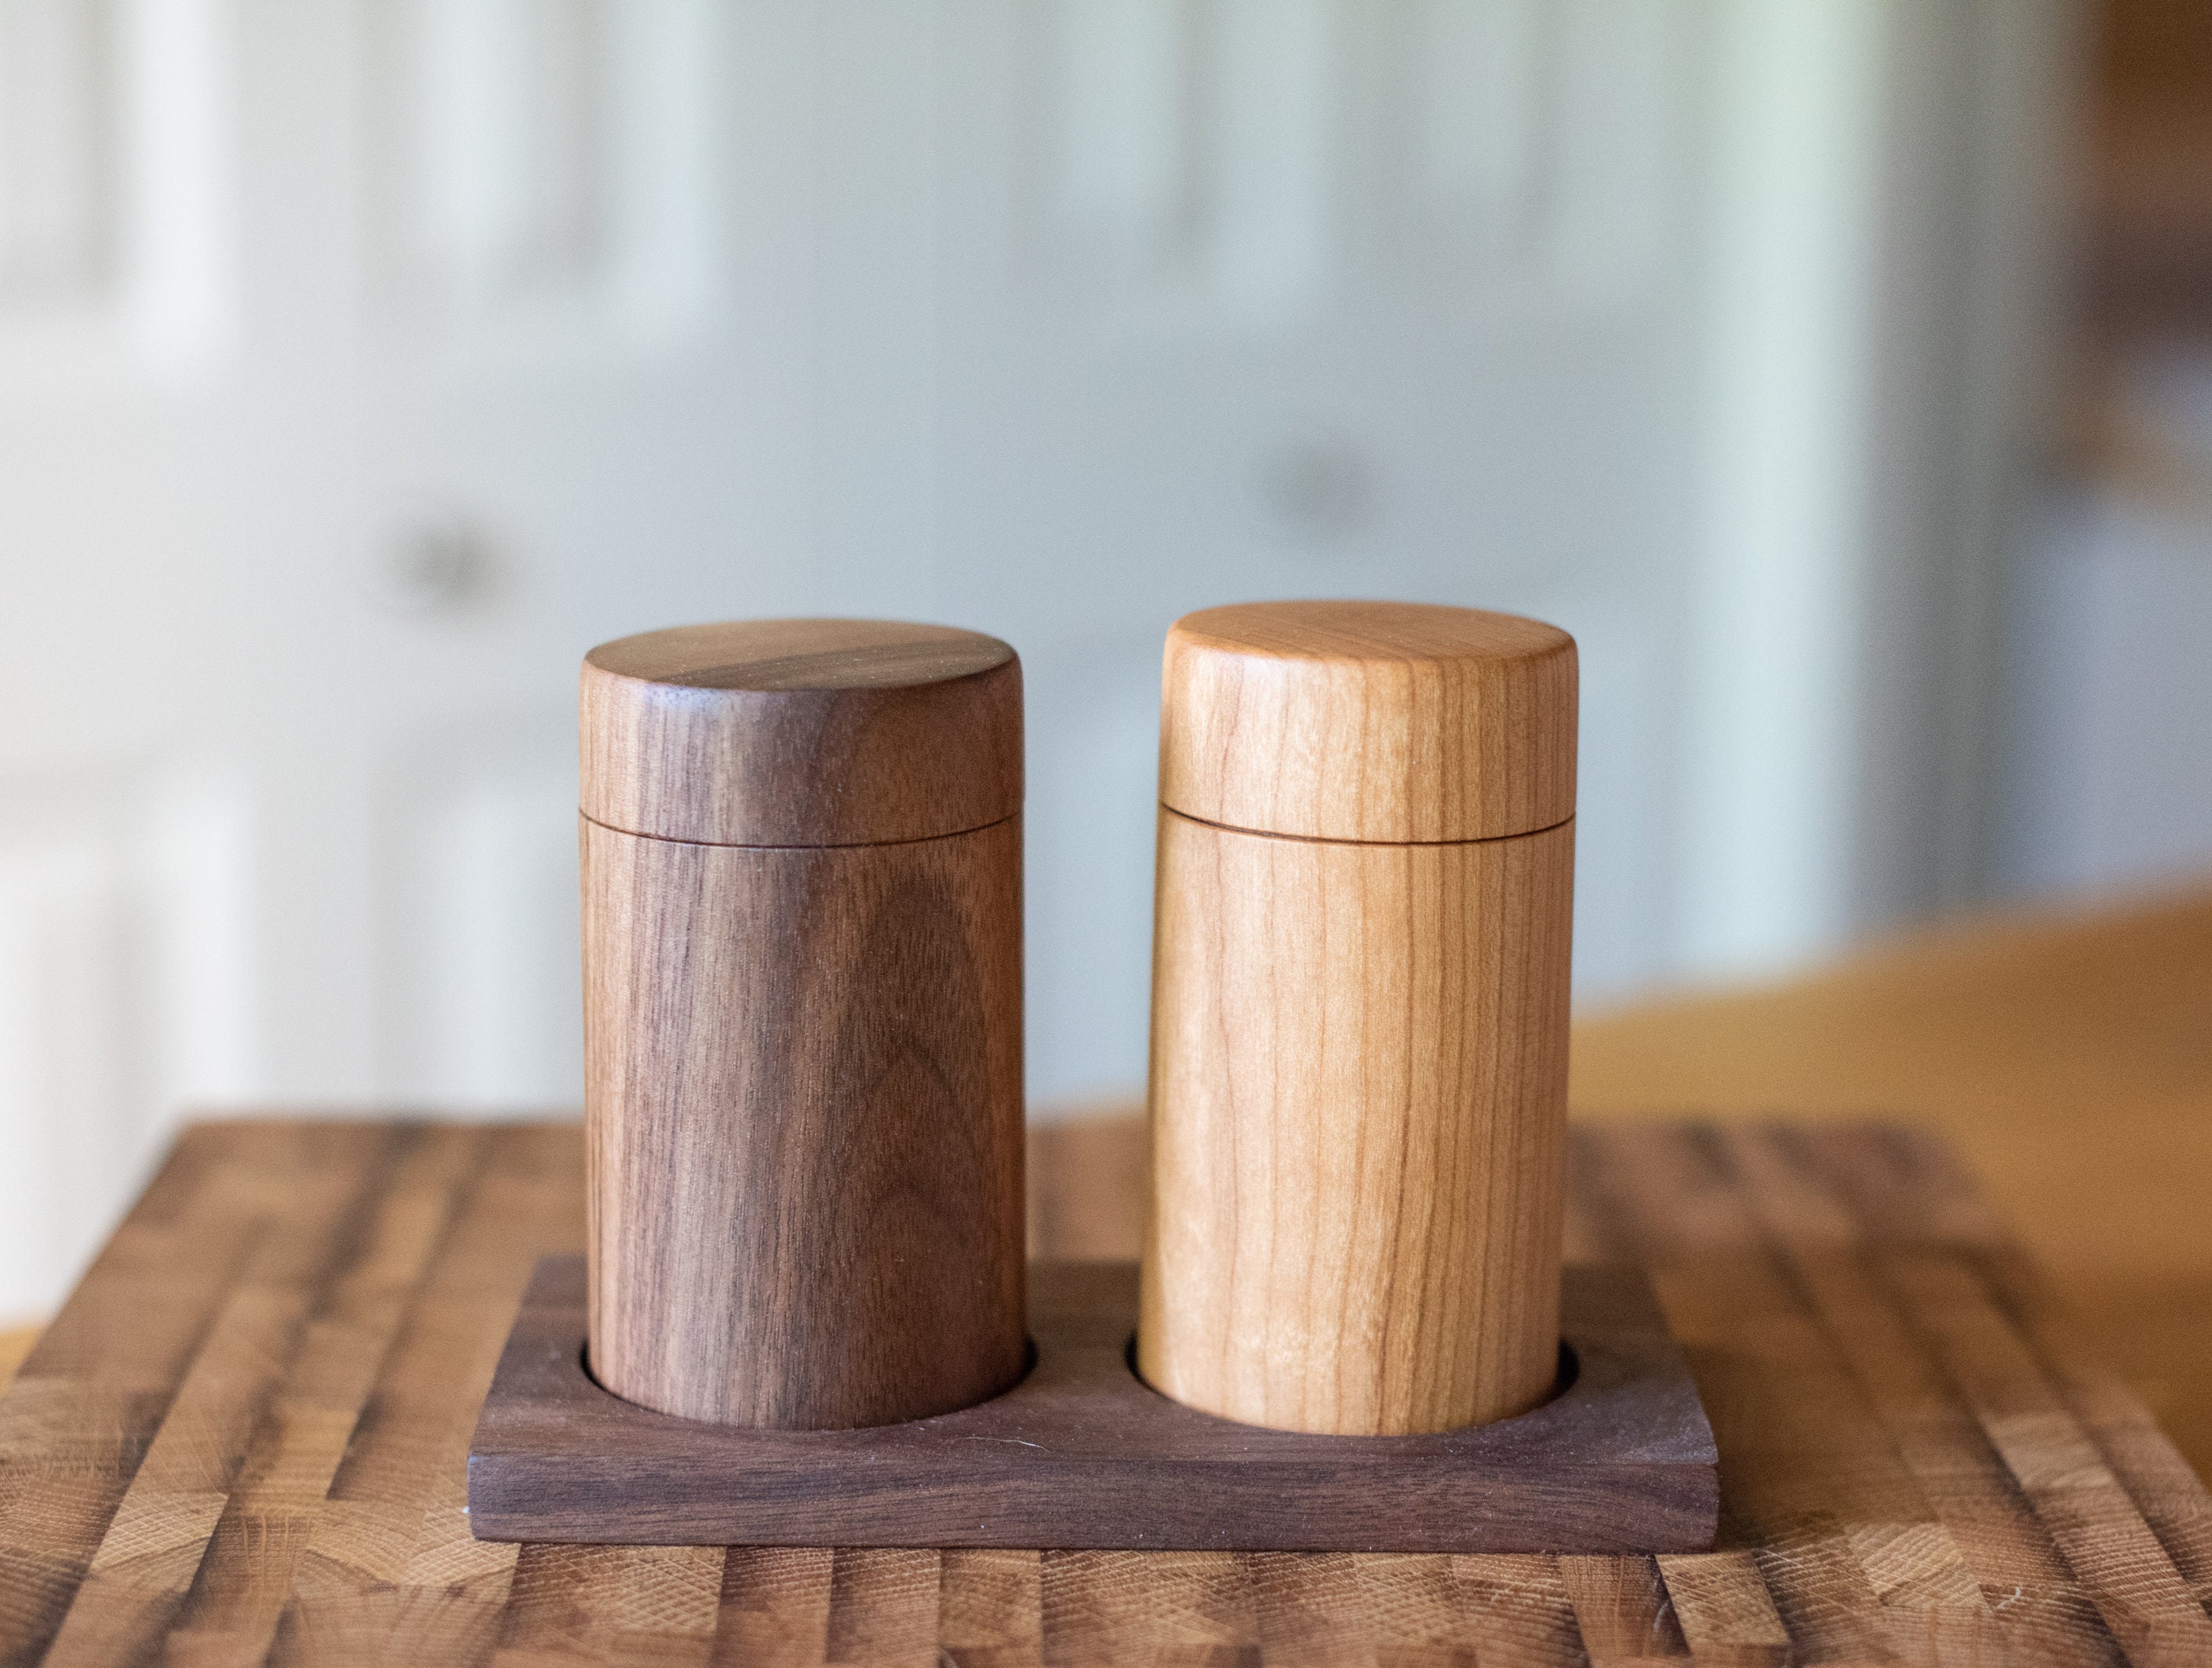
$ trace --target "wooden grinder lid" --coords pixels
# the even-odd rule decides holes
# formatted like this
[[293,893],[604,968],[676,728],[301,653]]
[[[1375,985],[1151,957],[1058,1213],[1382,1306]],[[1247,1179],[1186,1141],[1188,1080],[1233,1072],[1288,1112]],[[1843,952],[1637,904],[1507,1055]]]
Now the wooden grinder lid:
[[1230,605],[1189,614],[1170,628],[1164,655],[1160,788],[1163,804],[1188,816],[1240,830],[1327,840],[1396,843],[1465,841],[1531,833],[1564,822],[1574,814],[1577,674],[1574,640],[1556,628],[1521,616],[1454,607],[1399,603],[1284,602]]
[[580,683],[581,811],[609,828],[663,839],[725,845],[836,846],[932,838],[985,827],[1017,814],[1023,795],[1022,690],[1018,657],[1003,640],[962,629],[893,622],[800,619],[737,622],[667,628],[602,644],[586,656]]

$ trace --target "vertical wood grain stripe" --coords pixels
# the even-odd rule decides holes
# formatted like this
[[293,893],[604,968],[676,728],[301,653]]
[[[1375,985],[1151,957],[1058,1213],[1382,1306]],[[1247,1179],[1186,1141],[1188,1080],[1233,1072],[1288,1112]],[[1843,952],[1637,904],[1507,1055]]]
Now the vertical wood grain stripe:
[[[113,1549],[78,1628],[95,1647],[111,1630],[124,1641],[145,1626],[161,1627],[182,1595],[170,1590],[200,1567],[191,1549],[213,1534],[245,1457],[239,1442],[267,1417],[257,1385],[224,1410],[225,1389],[214,1380],[258,1306],[288,1352],[297,1337],[285,1313],[305,1301],[375,1198],[406,1136],[387,1125],[338,1131],[321,1143],[254,1142],[230,1125],[190,1131],[43,1338],[0,1406],[0,1467],[7,1500],[0,1507],[0,1662],[40,1660],[83,1592],[82,1583],[112,1533]],[[183,1409],[178,1437],[126,1517],[118,1512],[199,1357],[212,1342],[218,1352]],[[211,1337],[233,1302],[234,1325]]]
[[712,1659],[717,1668],[757,1665],[762,1668],[811,1668],[823,1661],[827,1652],[827,1626],[835,1555],[830,1549],[732,1548],[726,1552]]
[[490,1662],[506,1668],[550,1662],[662,1663],[706,1668],[715,1651],[725,1570],[723,1549],[527,1545],[521,1548]]
[[941,1554],[937,1641],[958,1668],[1030,1668],[1042,1662],[1042,1555],[1034,1551],[966,1548]]
[[1375,1629],[1359,1569],[1351,1554],[1248,1554],[1243,1560],[1264,1662],[1322,1668],[1376,1664]]
[[915,1664],[922,1668],[936,1661],[939,1608],[940,1554],[932,1551],[877,1549],[848,1549],[837,1551],[832,1574],[827,1632],[827,1661],[832,1664]]
[[333,1492],[354,1499],[390,1499],[417,1513],[412,1546],[395,1593],[391,1657],[416,1668],[478,1663],[495,1635],[518,1552],[514,1545],[474,1539],[468,1523],[465,1460],[468,1441],[504,1335],[541,1248],[581,1249],[582,1237],[576,1203],[582,1187],[582,1152],[573,1126],[527,1125],[490,1131],[490,1152],[417,1302],[423,1331],[388,1362],[364,1426],[333,1482]]
[[611,1660],[617,1622],[623,1603],[630,1548],[530,1544],[520,1548],[490,1662],[499,1668],[556,1662],[600,1663]]
[[[1818,1544],[1808,1562],[1824,1571],[1831,1603],[1800,1618],[1786,1603],[1783,1613],[1800,1642],[1816,1635],[1837,1654],[1863,1655],[1891,1648],[1909,1655],[1934,1645],[1970,1655],[2000,1649],[2000,1629],[1969,1566],[1943,1508],[1945,1474],[1915,1463],[1929,1452],[1911,1428],[1911,1395],[1899,1376],[1913,1373],[1914,1342],[1866,1263],[1866,1227],[1824,1180],[1794,1134],[1768,1130],[1731,1131],[1722,1145],[1833,1356],[1826,1370],[1854,1389],[1848,1433],[1852,1447],[1841,1491],[1807,1503],[1810,1519],[1802,1528]],[[1949,1450],[1972,1446],[1972,1430],[1960,1417],[1947,1431]],[[1779,1551],[1760,1554],[1765,1567],[1794,1550],[1778,1536]],[[1795,1578],[1784,1585],[1795,1593],[1813,1585]]]
[[2088,1355],[2070,1315],[2051,1299],[2025,1256],[2009,1245],[1997,1245],[1977,1256],[1972,1262],[2011,1325],[2168,1555],[2198,1605],[2212,1612],[2212,1500],[2174,1445],[2118,1375]]
[[1562,1583],[1573,1606],[1583,1644],[1594,1668],[1627,1668],[1632,1665],[1684,1658],[1689,1650],[1656,1559],[1648,1556],[1622,1557],[1574,1556],[1558,1559]]
[[[1881,1134],[1837,1131],[1787,1137],[1788,1150],[1851,1204],[1869,1247],[1855,1309],[1875,1334],[1855,1362],[1977,1583],[1990,1622],[1953,1610],[1936,1618],[1954,1649],[1979,1648],[1992,1632],[2015,1654],[2049,1654],[2060,1660],[2107,1662],[2136,1657],[2150,1636],[2125,1604],[2113,1607],[2100,1596],[2098,1571],[2073,1559],[2061,1512],[2025,1479],[1971,1387],[1960,1376],[1961,1354],[1947,1330],[2000,1333],[2008,1345],[2003,1364],[2010,1385],[2062,1424],[2069,1422],[2017,1337],[1995,1313],[1975,1266],[2000,1238],[1987,1212],[1962,1187],[1955,1165],[1936,1143]],[[2180,1583],[2154,1566],[2169,1562],[2130,1502],[2108,1577],[2147,1580],[2171,1602]],[[2100,1463],[2076,1428],[2059,1437],[2072,1460]],[[1943,1223],[1954,1250],[1937,1250],[1929,1239],[1925,1223]],[[1894,1203],[1898,1197],[1921,1198],[1925,1215],[1901,1214]]]
[[[1885,1271],[1897,1245],[1925,1245],[1918,1223],[1942,1221],[1971,1247],[1990,1237],[1987,1217],[1960,1198],[1949,1163],[1923,1143],[1875,1140],[1853,1143],[1758,1131],[1736,1141],[1763,1206],[1779,1223],[1789,1220],[1790,1202],[1820,1194],[1850,1204],[1848,1230],[1862,1251],[1852,1259],[1822,1258],[1800,1243],[1798,1259],[1832,1327],[1854,1344],[1846,1353],[1855,1378],[1875,1401],[1906,1465],[1922,1485],[1946,1535],[1974,1579],[1979,1606],[1929,1604],[1931,1593],[1956,1588],[1956,1577],[1942,1567],[1899,1568],[1897,1554],[1912,1543],[1884,1542],[1885,1574],[1921,1601],[1917,1620],[1901,1602],[1893,1633],[1902,1641],[1931,1635],[1959,1650],[2054,1653],[2063,1661],[2107,1662],[2121,1655],[2096,1606],[2075,1583],[2040,1513],[2018,1491],[1970,1407],[1961,1404],[1942,1359]],[[1892,1192],[1923,1198],[1929,1212],[1918,1219],[1896,1212]],[[1959,1269],[1966,1266],[1954,1253],[1925,1251]],[[1864,1213],[1856,1207],[1870,1197],[1880,1207]]]
[[2212,1660],[2212,1623],[2070,1411],[2063,1406],[2016,1333],[2007,1325],[1978,1275],[1959,1259],[1922,1253],[1895,1253],[1884,1259],[1888,1277],[2083,1589],[2122,1647],[2139,1660]]
[[1231,1660],[1242,1654],[1259,1655],[1258,1620],[1243,1564],[1235,1555],[1198,1552],[1152,1554],[1085,1551],[1047,1553],[1043,1567],[1044,1636],[1048,1662],[1093,1663],[1120,1659],[1158,1659],[1175,1653],[1189,1659],[1206,1651]]
[[258,1659],[271,1648],[329,1489],[385,1353],[404,1322],[413,1294],[477,1161],[481,1139],[474,1131],[450,1128],[405,1130],[379,1164],[373,1190],[366,1189],[325,1261],[312,1277],[315,1294],[295,1353],[264,1407],[200,1568],[171,1625],[172,1639],[179,1647]]
[[1662,1556],[1658,1561],[1685,1637],[1698,1661],[1743,1665],[1781,1665],[1790,1659],[1791,1642],[1753,1553],[1739,1550],[1705,1555]]
[[1378,1663],[1385,1665],[1451,1659],[1463,1644],[1472,1655],[1459,1586],[1448,1554],[1355,1555],[1353,1561],[1374,1633]]
[[468,1532],[464,1471],[468,1440],[497,1356],[497,1346],[535,1261],[534,1247],[574,1235],[574,1201],[582,1180],[570,1131],[526,1126],[482,1132],[466,1188],[416,1286],[403,1327],[382,1362],[322,1505],[280,1633],[276,1661],[343,1656],[351,1641],[393,1641],[415,1661],[467,1660],[476,1643],[488,1644],[516,1556],[514,1546],[477,1541]]
[[1454,1557],[1452,1566],[1468,1632],[1478,1641],[1480,1658],[1507,1662],[1545,1663],[1571,1661],[1582,1649],[1574,1610],[1554,1556],[1523,1555],[1475,1555]]
[[192,1581],[267,1402],[295,1350],[311,1295],[296,1289],[257,1288],[249,1282],[233,1290],[123,1500],[48,1654],[49,1664],[98,1664],[134,1659],[160,1643]]

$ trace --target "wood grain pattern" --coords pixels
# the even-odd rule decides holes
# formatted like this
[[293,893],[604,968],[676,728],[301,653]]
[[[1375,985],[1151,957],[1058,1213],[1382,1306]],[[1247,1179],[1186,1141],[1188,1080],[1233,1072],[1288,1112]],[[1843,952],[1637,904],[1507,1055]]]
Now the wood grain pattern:
[[1020,664],[999,640],[946,628],[878,622],[785,620],[677,628],[604,644],[586,658],[580,692],[586,1109],[591,1139],[591,1361],[603,1384],[646,1406],[691,1418],[785,1428],[841,1428],[921,1417],[990,1397],[1014,1380],[1023,1362]]
[[583,822],[587,1112],[591,1139],[592,1364],[608,1389],[663,1412],[748,1425],[817,1428],[877,1424],[942,1412],[994,1395],[1019,1375],[1024,1359],[1019,818],[969,833],[894,845],[813,848],[732,847],[642,839]]
[[1550,1383],[1560,1268],[1577,679],[1572,639],[1540,622],[1474,610],[1403,604],[1279,603],[1208,610],[1176,622],[1164,653],[1150,1083],[1154,1175],[1138,1357],[1149,1383],[1192,1407],[1250,1423],[1315,1433],[1401,1436],[1511,1416],[1536,1404]]
[[[1723,1488],[1722,1545],[1711,1555],[1532,1558],[1047,1550],[991,1553],[513,1545],[468,1538],[461,1454],[534,1260],[581,1246],[584,1144],[576,1128],[258,1123],[190,1131],[0,1399],[0,1664],[41,1661],[67,1629],[76,1660],[257,1659],[255,1635],[182,1623],[276,1610],[267,1660],[514,1665],[532,1660],[804,1664],[943,1657],[973,1663],[1200,1660],[1630,1665],[1670,1661],[1954,1664],[2197,1663],[2212,1659],[2212,1501],[2130,1393],[2081,1344],[2078,1329],[1936,1142],[1894,1129],[1682,1125],[1579,1129],[1571,1146],[1571,1214],[1594,1242],[1650,1272],[1713,1416]],[[283,1421],[289,1541],[219,1555],[216,1525]],[[1102,1181],[1127,1172],[1144,1131],[1134,1119],[1063,1148]],[[1091,1238],[1132,1242],[1144,1199],[1133,1188],[1079,1213]],[[396,1218],[442,1216],[427,1259],[413,1262]],[[356,1331],[344,1306],[381,1290],[397,1324]],[[324,1387],[331,1368],[366,1379],[365,1397]],[[254,1507],[254,1535],[285,1522]]]
[[1574,813],[1577,665],[1573,640],[1558,628],[1519,616],[1443,606],[1395,603],[1290,602],[1232,605],[1187,615],[1169,631],[1164,658],[1160,800],[1186,816],[1226,827],[1320,839],[1400,842],[1485,840],[1550,828]]
[[1562,1388],[1524,1417],[1417,1438],[1315,1436],[1237,1426],[1152,1392],[1131,1372],[1127,1350],[1136,1318],[1137,1270],[1133,1264],[1039,1263],[1030,1270],[1033,1367],[1019,1384],[991,1401],[935,1418],[860,1431],[751,1429],[669,1418],[610,1396],[582,1371],[585,1277],[577,1259],[542,1263],[504,1354],[471,1448],[470,1501],[475,1532],[499,1540],[921,1546],[1588,1552],[1709,1548],[1716,1519],[1715,1453],[1693,1385],[1640,1272],[1624,1265],[1568,1269],[1560,1328],[1575,1364]]
[[607,828],[665,839],[737,845],[834,846],[923,839],[981,827],[1014,816],[1023,803],[1022,675],[1015,652],[1000,640],[951,628],[873,621],[774,620],[681,627],[624,639],[594,648],[584,661],[580,691],[583,814]]
[[1149,1383],[1189,1405],[1250,1423],[1310,1431],[1383,1435],[1440,1430],[1521,1413],[1545,1395],[1552,1378],[1560,1260],[1573,824],[1510,840],[1399,846],[1279,839],[1216,828],[1163,809],[1160,817],[1152,1072],[1154,1176],[1139,1359]]
[[1861,947],[1847,960],[1780,981],[1679,994],[1584,1017],[1575,1027],[1569,1089],[1574,1114],[1613,1121],[1662,1116],[1757,1121],[1780,1106],[1807,1119],[1855,1120],[1877,1107],[1938,1132],[1971,1163],[1984,1190],[2058,1286],[2096,1354],[2118,1368],[2203,1477],[2212,1477],[2212,1211],[2204,1207],[2212,1149],[2212,889],[2113,902],[2048,904],[1948,921]]

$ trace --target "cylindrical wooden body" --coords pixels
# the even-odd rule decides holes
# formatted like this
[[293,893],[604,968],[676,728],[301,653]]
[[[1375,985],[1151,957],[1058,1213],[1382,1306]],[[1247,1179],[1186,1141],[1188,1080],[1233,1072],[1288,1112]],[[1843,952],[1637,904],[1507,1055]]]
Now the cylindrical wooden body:
[[[931,1416],[989,1398],[1020,1377],[1026,1360],[1022,1042],[1021,835],[1018,811],[946,834],[808,845],[676,837],[608,826],[626,807],[611,802],[587,738],[586,814],[581,822],[592,1368],[617,1396],[689,1418],[780,1428],[852,1428]],[[988,792],[938,793],[933,769],[957,769],[965,743],[957,733],[935,765],[915,753],[934,711],[954,713],[982,698],[941,689],[901,701],[896,680],[927,676],[908,664],[868,679],[861,699],[873,706],[854,717],[852,654],[794,673],[790,645],[744,636],[692,658],[732,661],[695,675],[695,684],[628,688],[586,668],[586,720],[651,701],[665,707],[647,718],[683,745],[656,745],[618,782],[653,772],[656,797],[629,793],[653,822],[690,833],[849,835],[960,822],[1003,808],[1006,784]],[[728,778],[720,805],[678,805],[673,755]],[[865,802],[886,757],[908,772],[905,807],[870,811]],[[702,713],[696,676],[720,678],[744,699]],[[1018,773],[1018,677],[986,704],[1012,724]],[[786,771],[821,809],[792,806],[777,783]],[[793,716],[793,678],[828,686],[799,689],[812,708]],[[734,726],[725,747],[708,726]]]
[[[1444,622],[1382,615],[1345,641],[1334,604],[1310,617],[1249,610],[1285,640],[1252,649],[1243,610],[1211,610],[1226,642],[1171,643],[1164,726],[1163,790],[1204,808],[1205,820],[1164,804],[1159,826],[1150,1098],[1154,1174],[1139,1319],[1139,1369],[1163,1393],[1218,1416],[1282,1428],[1351,1435],[1446,1430],[1512,1416],[1543,1401],[1557,1379],[1573,851],[1572,652],[1563,633],[1459,651]],[[1503,811],[1450,760],[1480,756],[1501,787],[1500,761],[1533,747],[1549,776]],[[1565,743],[1555,710],[1528,736],[1478,734],[1499,711],[1517,725],[1565,701]],[[1516,664],[1494,688],[1460,664],[1486,652]],[[1240,814],[1320,831],[1291,834],[1220,825]],[[1445,837],[1389,840],[1331,836],[1377,827]],[[1459,797],[1441,810],[1420,798],[1433,788]],[[1440,646],[1413,628],[1444,631]]]
[[1024,1359],[1019,820],[971,833],[897,845],[814,849],[717,846],[649,839],[582,825],[591,1193],[592,1367],[602,1385],[627,1399],[690,1417],[757,1426],[835,1428],[927,1416],[988,1399],[1018,1379]]
[[1152,1064],[1155,1185],[1143,1299],[1142,1370],[1162,1392],[1220,1416],[1275,1428],[1346,1434],[1404,1434],[1453,1428],[1522,1411],[1545,1397],[1557,1369],[1573,824],[1527,836],[1450,845],[1375,845],[1288,839],[1222,829],[1161,810]]

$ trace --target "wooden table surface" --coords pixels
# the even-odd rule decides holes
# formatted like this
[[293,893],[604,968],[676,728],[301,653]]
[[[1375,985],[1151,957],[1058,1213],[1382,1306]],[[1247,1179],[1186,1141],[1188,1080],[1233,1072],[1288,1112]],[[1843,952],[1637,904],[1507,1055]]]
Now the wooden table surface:
[[1571,1092],[1577,1119],[1662,1116],[1893,1119],[1936,1129],[1966,1161],[2005,1220],[2073,1306],[2096,1354],[2122,1372],[2204,1477],[2212,1478],[2212,890],[2203,889],[2122,907],[1996,915],[1900,936],[1832,968],[1759,988],[1645,1003],[1577,1026]]
[[[1583,1129],[1574,1143],[1570,1253],[1637,1259],[1649,1269],[1698,1376],[1722,1453],[1723,1544],[1712,1554],[1654,1558],[614,1549],[480,1544],[468,1534],[463,1460],[478,1404],[532,1263],[581,1241],[581,1139],[575,1127],[238,1123],[191,1131],[0,1398],[0,1662],[2212,1662],[2212,1501],[2130,1393],[2081,1349],[2035,1274],[1940,1148],[1898,1131],[1677,1125]],[[1142,1146],[1127,1123],[1046,1132],[1036,1143],[1035,1224],[1041,1250],[1066,1256],[1128,1232]]]

